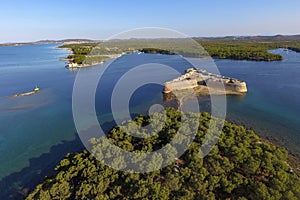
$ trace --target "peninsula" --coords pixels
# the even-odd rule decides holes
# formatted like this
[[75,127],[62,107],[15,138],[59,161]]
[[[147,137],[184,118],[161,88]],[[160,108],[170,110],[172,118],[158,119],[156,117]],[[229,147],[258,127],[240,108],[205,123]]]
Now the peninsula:
[[94,41],[96,42],[86,42],[68,43],[61,46],[58,48],[65,48],[69,50],[71,52],[73,52],[65,59],[69,61],[65,67],[71,70],[79,68],[83,68],[93,66],[100,64],[101,64],[107,60],[117,58],[124,54],[124,52],[118,48],[114,47],[106,46],[99,45],[103,43],[99,42]]
[[106,60],[111,59],[117,58],[121,56],[123,54],[113,54],[111,55],[90,56],[85,56],[84,61],[80,62],[74,62],[74,60],[70,59],[69,60],[69,61],[65,67],[71,70],[73,69],[82,68],[93,66],[104,63]]

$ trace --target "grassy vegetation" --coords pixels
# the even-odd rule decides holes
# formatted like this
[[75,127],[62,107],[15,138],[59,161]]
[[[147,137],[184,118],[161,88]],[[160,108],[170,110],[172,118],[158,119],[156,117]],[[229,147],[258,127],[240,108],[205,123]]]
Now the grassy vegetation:
[[72,50],[73,54],[68,57],[70,59],[74,62],[81,64],[88,64],[86,58],[90,56],[93,57],[101,56],[101,58],[105,57],[109,58],[113,55],[120,55],[126,53],[130,53],[134,51],[139,50],[148,53],[176,54],[183,55],[189,57],[195,57],[208,56],[202,47],[196,42],[190,42],[193,40],[187,39],[161,39],[157,40],[153,39],[145,39],[141,40],[116,40],[101,42],[74,44],[69,44],[61,46],[60,48],[68,48]]
[[[287,164],[288,152],[284,149],[261,141],[257,135],[243,127],[226,122],[218,142],[204,159],[199,157],[199,151],[208,129],[211,117],[208,113],[202,113],[199,118],[200,125],[197,130],[196,138],[189,148],[178,160],[174,160],[173,164],[153,172],[141,174],[117,171],[104,165],[95,159],[90,153],[85,150],[81,153],[75,154],[68,154],[56,167],[57,174],[46,178],[27,198],[28,200],[35,199],[160,199],[297,199],[300,195],[300,180],[298,176],[290,171],[291,167]],[[133,152],[149,152],[160,148],[168,143],[173,138],[181,124],[182,114],[172,109],[168,109],[166,123],[161,131],[150,138],[144,139],[133,137],[125,133],[118,127],[113,128],[108,134],[109,141],[125,150]],[[99,146],[100,139],[93,139],[91,143],[93,152],[97,154],[106,153],[103,146]],[[111,156],[112,162],[117,162],[126,169],[125,158]],[[136,123],[145,125],[149,123],[149,119],[145,117],[137,117]],[[193,125],[184,127],[184,131],[188,132],[193,129]],[[144,167],[149,163],[142,163],[140,167]],[[130,125],[126,128],[130,132]]]
[[69,56],[75,63],[81,64],[85,61],[86,55],[93,55],[104,56],[116,54],[129,53],[138,50],[148,53],[175,54],[179,54],[188,57],[201,57],[210,56],[213,58],[256,61],[275,61],[284,59],[281,55],[273,54],[268,52],[269,50],[279,48],[286,48],[300,53],[300,37],[293,37],[283,36],[281,37],[271,37],[227,38],[195,38],[196,43],[186,39],[157,39],[125,40],[115,40],[106,42],[74,44],[63,45],[62,48],[69,48],[73,50],[74,55]]
[[73,53],[68,56],[68,59],[72,60],[72,62],[74,62],[78,64],[83,64],[86,58],[86,57],[92,50],[97,44],[95,43],[82,43],[78,44],[66,44],[62,46],[59,47],[62,48],[66,48],[70,49]]

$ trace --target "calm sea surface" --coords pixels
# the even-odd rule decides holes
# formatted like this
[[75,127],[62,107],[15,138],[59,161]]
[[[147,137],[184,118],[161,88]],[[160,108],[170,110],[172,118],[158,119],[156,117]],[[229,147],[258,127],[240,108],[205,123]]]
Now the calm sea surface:
[[[30,45],[15,47],[0,47],[0,175],[0,195],[1,199],[17,192],[26,193],[26,187],[32,187],[40,181],[44,176],[50,172],[60,159],[68,152],[76,152],[83,148],[77,136],[72,116],[72,91],[76,73],[64,68],[65,62],[58,59],[67,56],[68,52],[64,49],[59,49],[54,45]],[[273,138],[296,154],[300,155],[300,148],[298,144],[300,140],[300,54],[293,52],[285,53],[282,49],[272,51],[281,54],[285,57],[285,61],[273,62],[257,62],[222,60],[215,61],[222,75],[241,79],[247,82],[249,91],[245,97],[227,96],[227,120],[241,124],[253,129],[260,135]],[[109,123],[112,118],[109,107],[111,90],[121,75],[137,65],[145,63],[156,62],[170,66],[182,73],[191,65],[179,56],[156,55],[146,54],[130,54],[115,60],[99,83],[98,90],[96,96],[96,102],[102,102],[96,105],[99,120],[102,124]],[[130,102],[130,110],[133,114],[138,113],[146,113],[151,105],[163,101],[162,92],[162,86],[154,85],[149,85],[139,89]],[[31,96],[14,98],[7,98],[12,94],[33,90],[36,84],[42,89],[40,93]],[[164,75],[167,81],[175,77],[170,74]],[[82,73],[90,73],[93,68],[85,68]],[[161,72],[157,72],[157,76],[161,76]]]

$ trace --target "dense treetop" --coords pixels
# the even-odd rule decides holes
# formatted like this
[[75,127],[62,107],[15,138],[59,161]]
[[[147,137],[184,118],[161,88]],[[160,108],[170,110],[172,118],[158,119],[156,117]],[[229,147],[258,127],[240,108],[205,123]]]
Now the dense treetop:
[[[226,122],[217,143],[209,154],[203,159],[199,157],[199,152],[203,139],[207,132],[211,117],[208,113],[202,113],[199,117],[200,124],[195,138],[187,151],[170,165],[157,171],[146,173],[133,173],[114,170],[98,161],[86,150],[80,153],[67,155],[56,167],[57,174],[47,177],[26,199],[131,199],[298,199],[300,195],[300,179],[292,170],[287,162],[288,154],[285,149],[264,142],[252,131],[236,125]],[[119,127],[113,128],[107,136],[111,142],[127,151],[138,152],[149,152],[161,147],[173,138],[181,124],[182,114],[172,109],[167,109],[167,120],[162,130],[150,138],[142,139],[133,137],[127,134]],[[91,143],[93,152],[101,152],[102,148],[98,146],[100,139],[92,139]],[[140,116],[136,118],[135,122],[140,125],[150,124],[149,118]],[[118,162],[126,168],[126,162],[118,157],[111,160]],[[186,127],[187,132],[190,127]]]

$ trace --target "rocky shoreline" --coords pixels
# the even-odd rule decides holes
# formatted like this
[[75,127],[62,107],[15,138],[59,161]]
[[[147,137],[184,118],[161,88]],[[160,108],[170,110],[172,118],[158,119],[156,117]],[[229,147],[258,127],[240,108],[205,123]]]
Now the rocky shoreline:
[[106,57],[107,57],[107,58],[97,62],[88,63],[84,63],[80,64],[73,62],[72,59],[67,59],[67,58],[65,59],[69,61],[65,67],[72,70],[74,69],[90,67],[95,66],[101,64],[102,64],[108,60],[110,59],[114,59],[122,56],[124,54],[118,54],[116,55],[102,55],[100,56]]
[[[267,136],[262,132],[258,130],[254,130],[255,134],[258,135],[261,141],[275,146],[277,147],[286,149],[288,152],[288,163],[293,170],[293,173],[297,174],[300,178],[300,155],[298,154],[293,153],[293,151],[288,146],[283,144],[279,139],[273,136]],[[227,119],[225,119],[231,123],[239,125],[244,127],[249,130],[253,130],[254,129],[245,124],[234,120]]]

